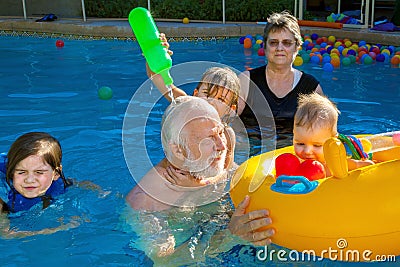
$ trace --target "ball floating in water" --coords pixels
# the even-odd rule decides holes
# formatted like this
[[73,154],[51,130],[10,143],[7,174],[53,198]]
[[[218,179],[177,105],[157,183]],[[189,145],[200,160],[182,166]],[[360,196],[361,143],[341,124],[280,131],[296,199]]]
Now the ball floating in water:
[[343,61],[341,61],[344,66],[347,66],[351,64],[352,63],[350,58],[348,57],[346,57],[341,60]]
[[60,47],[58,48],[64,47],[64,41],[59,39],[58,39],[55,44],[56,44],[56,47]]
[[325,63],[323,66],[323,70],[327,72],[332,72],[334,68],[334,66],[330,63]]
[[111,88],[106,86],[102,86],[104,87],[99,88],[98,93],[98,97],[103,100],[108,100],[112,98],[113,94],[113,92]]
[[250,38],[245,38],[244,41],[243,45],[244,43],[244,48],[246,48],[247,49],[252,47],[252,40]]
[[182,21],[184,24],[188,24],[190,22],[188,18],[186,17],[185,18],[184,17]]
[[296,57],[293,64],[295,66],[301,66],[303,63],[303,58],[300,56],[296,56]]
[[265,52],[264,48],[259,48],[257,52],[258,54],[258,56],[265,56]]

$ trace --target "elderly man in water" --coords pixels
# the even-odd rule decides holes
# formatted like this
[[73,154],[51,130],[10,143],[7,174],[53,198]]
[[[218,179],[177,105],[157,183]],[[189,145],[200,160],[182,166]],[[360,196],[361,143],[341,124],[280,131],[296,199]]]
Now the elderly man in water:
[[[188,96],[176,98],[176,102],[171,104],[164,113],[161,132],[163,149],[166,157],[153,167],[129,193],[126,198],[130,206],[135,210],[152,212],[165,211],[175,207],[191,207],[202,206],[217,201],[226,193],[226,185],[228,181],[228,171],[233,166],[226,166],[225,161],[227,150],[227,138],[218,113],[208,102],[200,98]],[[274,230],[255,231],[260,228],[272,224],[267,211],[255,211],[245,214],[245,210],[250,201],[247,196],[233,214],[227,227],[229,232],[253,243],[259,245],[264,245],[270,243],[270,238]]]

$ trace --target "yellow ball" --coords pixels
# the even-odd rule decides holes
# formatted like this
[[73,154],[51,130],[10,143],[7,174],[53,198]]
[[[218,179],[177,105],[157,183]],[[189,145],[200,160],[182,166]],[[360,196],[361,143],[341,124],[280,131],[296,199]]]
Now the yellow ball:
[[185,18],[184,17],[182,21],[184,24],[188,24],[189,23],[189,19],[186,17]]
[[303,64],[303,60],[302,57],[298,56],[297,55],[293,63],[294,66],[301,66]]

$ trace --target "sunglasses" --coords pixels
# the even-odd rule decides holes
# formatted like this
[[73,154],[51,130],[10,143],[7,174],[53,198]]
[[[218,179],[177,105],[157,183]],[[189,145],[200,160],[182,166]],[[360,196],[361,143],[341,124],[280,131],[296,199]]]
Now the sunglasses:
[[296,43],[295,41],[288,39],[283,40],[280,42],[280,41],[275,39],[270,39],[272,40],[268,40],[267,43],[270,47],[278,47],[279,45],[279,43],[283,43],[282,44],[285,48],[289,48]]

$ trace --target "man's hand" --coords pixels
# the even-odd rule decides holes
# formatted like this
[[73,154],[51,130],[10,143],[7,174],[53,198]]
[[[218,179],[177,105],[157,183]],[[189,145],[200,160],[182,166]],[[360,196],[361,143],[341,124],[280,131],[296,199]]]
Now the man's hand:
[[271,238],[275,232],[275,230],[271,228],[265,229],[260,229],[269,225],[273,222],[269,216],[269,211],[265,210],[258,210],[247,213],[244,213],[250,202],[250,197],[246,196],[244,200],[239,204],[236,210],[232,215],[230,223],[228,225],[228,229],[231,233],[240,237],[244,240],[250,241],[254,244],[259,246],[263,246],[267,245],[271,243]]

